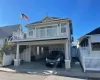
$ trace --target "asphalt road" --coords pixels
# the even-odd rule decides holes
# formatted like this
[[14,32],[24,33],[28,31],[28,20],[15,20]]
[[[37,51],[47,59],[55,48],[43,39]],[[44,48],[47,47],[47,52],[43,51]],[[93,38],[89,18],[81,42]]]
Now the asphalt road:
[[82,79],[69,77],[58,76],[52,75],[39,75],[31,74],[17,73],[1,72],[0,73],[0,80],[100,80],[100,79]]

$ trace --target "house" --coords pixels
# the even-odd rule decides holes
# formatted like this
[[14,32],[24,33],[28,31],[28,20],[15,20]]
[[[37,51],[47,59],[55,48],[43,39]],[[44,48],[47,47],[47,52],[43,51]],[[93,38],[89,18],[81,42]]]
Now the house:
[[78,39],[77,45],[79,49],[80,53],[80,60],[84,70],[84,72],[88,70],[96,71],[100,71],[100,27],[99,27],[94,30],[85,35]]
[[[6,41],[12,40],[16,38],[17,39],[22,39],[23,38],[22,35],[24,33],[22,33],[20,24],[17,24],[15,25],[4,26],[2,27],[1,25],[0,30],[0,46],[3,46]],[[13,61],[14,56],[12,55],[7,55],[3,54],[3,55],[4,56],[0,56],[0,59],[2,58],[1,57],[3,57],[2,60],[3,59],[1,63],[2,66],[5,66],[11,64],[12,59]]]
[[[38,58],[39,59],[46,57],[48,54],[49,56],[49,52],[54,50],[58,50],[63,51],[63,52],[65,56],[65,68],[70,68],[71,58],[71,47],[73,30],[72,29],[72,23],[71,19],[67,18],[59,18],[55,17],[45,16],[42,20],[28,24],[25,27],[27,28],[26,37],[26,38],[19,39],[15,39],[8,41],[11,42],[15,43],[17,44],[16,55],[16,59],[14,59],[14,65],[16,66],[20,65],[20,60],[23,60],[25,62],[31,62],[32,60],[33,55],[37,61]],[[24,46],[25,47],[22,53],[20,53],[20,48]]]
[[[20,37],[20,33],[19,32],[20,28],[20,24],[17,24],[15,25],[4,26],[2,27],[1,25],[0,30],[0,45],[2,46],[4,44],[5,40],[9,41],[11,39],[16,38],[17,39],[18,38],[23,38],[21,37]],[[16,32],[17,35],[15,35]]]

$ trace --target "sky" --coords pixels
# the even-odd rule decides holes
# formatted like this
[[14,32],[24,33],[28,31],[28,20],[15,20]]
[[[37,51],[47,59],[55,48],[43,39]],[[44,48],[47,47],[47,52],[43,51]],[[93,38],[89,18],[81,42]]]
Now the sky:
[[21,23],[20,14],[21,13],[23,13],[29,17],[30,19],[31,20],[27,21],[23,19],[22,22],[24,31],[26,31],[25,25],[42,19],[45,17],[46,13],[48,13],[48,16],[60,17],[65,18],[70,18],[72,20],[73,30],[73,35],[75,40],[76,40],[85,34],[100,26],[100,0],[0,0],[0,26],[4,26],[8,25],[19,24]]

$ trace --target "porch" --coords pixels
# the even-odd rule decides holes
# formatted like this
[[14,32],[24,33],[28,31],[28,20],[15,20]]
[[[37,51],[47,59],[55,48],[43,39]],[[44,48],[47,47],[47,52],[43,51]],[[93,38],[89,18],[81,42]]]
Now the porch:
[[100,71],[100,57],[95,55],[96,54],[92,55],[94,54],[90,54],[88,47],[83,47],[79,48],[80,55],[80,59],[84,72],[89,71]]

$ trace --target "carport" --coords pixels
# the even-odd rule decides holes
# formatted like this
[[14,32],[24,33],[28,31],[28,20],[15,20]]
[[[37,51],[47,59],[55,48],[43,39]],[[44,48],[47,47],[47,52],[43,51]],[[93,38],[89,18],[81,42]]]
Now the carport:
[[[44,58],[50,54],[48,53],[54,50],[58,50],[63,51],[63,52],[65,56],[65,63],[66,63],[65,67],[70,68],[70,56],[68,50],[69,52],[68,41],[67,39],[63,39],[57,40],[59,39],[55,40],[50,40],[36,41],[22,41],[16,42],[17,46],[16,55],[16,59],[14,61],[14,66],[16,66],[20,65],[20,60],[24,60],[24,62],[31,62],[35,60],[33,59],[34,57],[36,61],[37,60]],[[26,47],[23,51],[22,53],[19,53],[20,46],[26,46]]]

